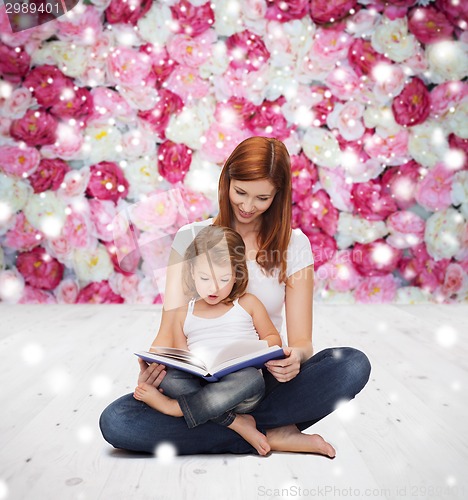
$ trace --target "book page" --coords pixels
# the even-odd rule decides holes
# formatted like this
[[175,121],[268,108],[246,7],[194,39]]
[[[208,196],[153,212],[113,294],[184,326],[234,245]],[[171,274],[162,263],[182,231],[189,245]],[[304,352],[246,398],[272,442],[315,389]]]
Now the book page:
[[262,351],[268,350],[268,342],[263,340],[238,340],[240,341],[235,341],[221,349],[216,355],[211,357],[207,366],[210,371],[215,367],[234,359],[239,358]]

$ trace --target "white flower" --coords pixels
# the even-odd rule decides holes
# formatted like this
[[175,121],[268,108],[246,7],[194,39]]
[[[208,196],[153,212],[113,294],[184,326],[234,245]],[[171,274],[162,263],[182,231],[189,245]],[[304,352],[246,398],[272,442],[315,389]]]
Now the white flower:
[[468,76],[468,45],[460,41],[448,40],[426,45],[426,56],[429,66],[430,80],[435,83],[441,83],[449,81],[461,80]]
[[165,132],[167,139],[177,143],[183,143],[192,149],[199,150],[204,139],[204,134],[208,129],[211,123],[215,108],[214,100],[204,98],[199,100],[193,105],[185,107],[179,114],[171,116],[168,126]]
[[426,247],[428,252],[435,260],[450,259],[456,255],[461,248],[462,233],[465,221],[462,215],[456,210],[452,208],[437,212],[433,214],[427,219],[424,238],[426,243]]
[[125,98],[125,99],[133,109],[144,111],[152,109],[158,101],[159,97],[157,90],[154,87],[141,85],[140,87],[133,87],[121,85],[119,88],[120,95]]
[[455,111],[446,115],[446,125],[449,129],[449,131],[460,137],[464,139],[468,139],[468,99],[466,99],[460,103],[456,106]]
[[52,41],[44,44],[44,47],[34,52],[32,56],[35,64],[55,64],[64,74],[73,78],[81,77],[85,73],[88,63],[91,58],[92,46],[77,45],[73,43],[64,41]]
[[113,271],[113,265],[107,250],[103,245],[99,244],[96,249],[92,250],[86,249],[78,249],[74,251],[72,265],[78,279],[84,282],[97,282],[108,279],[111,275]]
[[163,47],[176,27],[169,6],[162,4],[159,2],[153,2],[152,6],[144,16],[138,20],[137,24],[141,38],[157,47]]
[[140,199],[140,196],[151,192],[158,188],[163,180],[158,171],[157,165],[158,163],[156,155],[147,155],[147,156],[126,162],[125,163],[121,162],[121,165],[125,174],[125,177],[129,183],[129,191],[128,198],[136,200]]
[[468,203],[468,170],[464,170],[458,172],[454,175],[451,192],[452,204],[456,206],[457,205],[464,204]]
[[108,161],[114,161],[120,157],[122,149],[121,140],[121,135],[118,129],[112,125],[99,124],[95,123],[88,126],[85,131],[85,142],[82,147],[82,156],[92,164],[107,160]]
[[351,291],[345,292],[339,292],[332,290],[323,288],[320,292],[314,293],[314,297],[320,302],[324,302],[332,304],[355,304],[356,301],[354,296]]
[[374,31],[375,27],[380,21],[381,15],[376,11],[372,9],[362,9],[347,19],[346,26],[346,31],[358,37],[364,36],[368,36]]
[[132,128],[122,136],[122,155],[128,159],[136,159],[145,156],[151,156],[155,155],[156,149],[156,138],[154,133],[149,128],[140,126],[142,127],[138,127]]
[[24,287],[25,286],[24,279],[17,270],[6,270],[0,272],[0,301],[12,304],[17,303],[20,299],[23,293]]
[[308,158],[318,165],[330,168],[335,168],[340,163],[341,153],[337,139],[335,137],[330,131],[315,127],[311,127],[306,132],[302,141],[304,152]]
[[447,140],[444,131],[436,121],[428,120],[423,123],[412,127],[411,126],[409,131],[408,150],[411,156],[420,164],[427,167],[432,167],[438,162],[443,160],[449,148]]
[[378,135],[384,137],[395,135],[401,130],[401,126],[396,122],[391,108],[387,106],[367,106],[363,114],[364,123],[367,128],[375,128]]
[[356,242],[363,244],[369,243],[383,237],[388,234],[388,229],[383,221],[369,221],[358,216],[343,212],[339,214],[337,242],[339,248],[342,249],[347,248]]
[[33,191],[32,187],[28,184],[18,179],[10,177],[0,173],[0,236],[9,229],[9,223],[16,212],[21,211],[27,202],[28,198]]
[[30,224],[36,229],[44,233],[48,238],[52,239],[57,238],[60,234],[64,225],[66,217],[66,204],[59,198],[55,192],[51,191],[45,191],[45,192],[31,195],[23,211],[25,216]]
[[361,120],[362,115],[364,111],[364,105],[355,101],[347,101],[345,104],[339,103],[335,104],[333,111],[327,116],[327,124],[330,129],[337,128],[343,138],[349,141],[354,141],[363,136],[365,130]]
[[240,3],[238,0],[230,0],[228,1],[218,2],[214,11],[215,17],[214,27],[218,36],[224,36],[228,37],[238,32],[242,32],[244,28],[242,20],[242,11]]
[[213,43],[212,52],[212,56],[198,68],[199,70],[200,77],[204,79],[208,79],[212,75],[220,75],[224,74],[227,69],[229,65],[229,59],[227,53],[227,49],[224,41],[221,40],[214,44]]
[[385,55],[390,59],[397,62],[401,62],[407,59],[413,55],[418,47],[418,43],[414,35],[408,33],[407,21],[406,17],[391,20],[386,17],[382,17],[381,21],[372,34],[371,43],[374,49],[378,52]]
[[199,152],[195,152],[192,156],[191,166],[184,180],[184,185],[196,192],[200,192],[202,193],[215,203],[217,203],[218,184],[221,171],[220,167],[216,164],[202,158]]
[[395,300],[396,304],[413,304],[426,303],[430,301],[430,296],[429,292],[425,291],[419,287],[407,286],[406,287],[402,287],[397,290],[397,294]]

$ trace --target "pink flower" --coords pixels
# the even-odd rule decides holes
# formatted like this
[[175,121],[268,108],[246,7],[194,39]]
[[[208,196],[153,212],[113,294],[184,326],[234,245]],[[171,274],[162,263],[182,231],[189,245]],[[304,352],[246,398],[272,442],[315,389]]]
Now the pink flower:
[[91,230],[93,235],[100,240],[108,242],[113,240],[112,222],[116,214],[116,208],[114,202],[110,200],[101,200],[93,198],[89,200],[90,214],[90,218],[93,226]]
[[409,8],[413,6],[416,2],[416,0],[374,0],[374,6],[379,12],[383,12],[386,17],[392,20],[405,17]]
[[74,160],[79,156],[83,145],[84,139],[81,131],[77,125],[72,126],[63,122],[59,122],[56,133],[57,140],[52,144],[41,147],[41,152],[44,157],[51,158],[59,157],[65,160]]
[[167,78],[165,83],[168,89],[181,97],[184,102],[185,102],[191,99],[200,99],[208,94],[210,86],[209,82],[201,78],[199,74],[198,69],[179,65],[174,70]]
[[367,278],[360,283],[355,290],[354,295],[355,298],[358,303],[366,303],[370,304],[381,303],[388,303],[393,301],[396,295],[398,285],[396,280],[392,274],[388,274],[384,276],[375,276]]
[[69,89],[64,90],[58,101],[51,107],[50,112],[58,118],[65,119],[73,118],[78,121],[82,121],[84,126],[86,123],[88,118],[93,112],[93,102],[91,93],[85,88],[78,88],[77,90]]
[[102,281],[100,282],[93,282],[81,289],[77,298],[76,303],[103,304],[119,304],[124,302],[124,298],[114,293],[109,285],[108,281]]
[[367,137],[364,141],[364,148],[366,152],[371,158],[375,158],[389,165],[399,165],[405,162],[408,158],[408,130],[402,129],[395,135],[391,135],[384,137],[377,134]]
[[150,57],[152,70],[151,76],[155,77],[154,84],[157,89],[160,89],[167,78],[177,66],[177,64],[169,55],[165,47],[156,47],[151,44],[147,44],[140,46],[140,51],[145,53]]
[[130,276],[136,272],[140,261],[140,249],[136,244],[136,239],[140,232],[133,226],[131,226],[132,228],[130,232],[116,236],[115,240],[107,242],[105,244],[112,262],[115,272],[126,276]]
[[291,162],[292,185],[293,197],[293,201],[296,202],[311,193],[313,185],[317,182],[318,178],[317,170],[309,158],[302,152],[298,155],[291,155]]
[[430,93],[430,112],[432,116],[439,119],[449,113],[450,108],[455,107],[468,96],[468,85],[466,82],[458,81],[448,81],[450,82],[445,82],[433,88]]
[[400,272],[404,279],[414,286],[418,286],[431,293],[439,287],[444,281],[445,273],[450,261],[449,259],[443,259],[436,261],[427,253],[425,242],[409,250],[409,256],[402,258],[398,266]]
[[214,31],[210,30],[197,37],[192,37],[185,34],[178,34],[170,38],[167,44],[167,50],[172,59],[181,65],[196,68],[208,60],[211,56],[211,46],[216,40],[216,35]]
[[97,122],[101,121],[107,123],[110,118],[125,122],[131,122],[136,113],[119,93],[109,88],[103,87],[96,87],[91,92],[93,104],[93,111],[92,115],[88,117],[89,121]]
[[29,109],[23,117],[12,122],[10,130],[10,133],[13,138],[19,141],[23,141],[30,146],[40,146],[54,143],[56,138],[57,120],[45,111]]
[[344,104],[340,103],[336,104],[334,110],[327,116],[327,124],[330,129],[338,129],[338,131],[343,138],[349,141],[353,141],[361,138],[365,131],[364,125],[362,123],[361,119],[365,108],[363,104],[355,101],[348,101]]
[[443,40],[452,38],[453,28],[444,13],[432,6],[426,7],[419,7],[411,11],[408,17],[408,29],[421,43],[428,44]]
[[386,223],[391,234],[387,238],[387,243],[388,243],[395,248],[401,249],[413,247],[421,243],[424,239],[425,223],[424,219],[412,212],[406,211],[396,211],[387,218]]
[[466,24],[468,17],[468,2],[449,0],[436,0],[435,6],[438,10],[442,11],[453,25],[466,31]]
[[91,230],[91,226],[89,218],[82,213],[73,212],[67,216],[62,231],[62,236],[66,238],[74,248],[87,248],[91,246],[92,239]]
[[4,100],[1,97],[0,100],[1,114],[11,119],[21,118],[25,113],[27,109],[35,104],[34,100],[31,93],[28,89],[23,87],[20,87],[13,90],[9,98]]
[[206,139],[202,146],[201,151],[205,157],[211,161],[219,164],[224,163],[230,154],[238,144],[248,137],[248,131],[244,128],[231,125],[223,125],[222,123],[215,121],[212,124],[204,135]]
[[118,0],[112,0],[105,11],[106,18],[109,24],[124,23],[135,25],[139,19],[145,15],[147,11],[151,8],[152,0],[130,0],[126,1]]
[[370,41],[364,40],[360,38],[356,38],[353,42],[349,49],[348,56],[348,60],[353,70],[359,76],[366,75],[371,75],[373,70],[378,63],[386,62],[391,63],[388,59],[374,50]]
[[75,280],[71,279],[63,279],[54,291],[54,294],[58,304],[72,304],[76,303],[79,291],[79,285]]
[[397,210],[397,207],[395,202],[390,195],[386,194],[378,180],[375,179],[368,182],[354,184],[352,190],[352,200],[355,210],[364,218],[371,221],[377,221],[386,219],[389,215]]
[[325,190],[321,189],[315,193],[310,195],[299,201],[298,206],[303,210],[302,225],[307,227],[311,230],[316,229],[320,229],[330,236],[332,236],[337,232],[338,219],[339,215],[338,211],[333,205],[328,195]]
[[214,14],[209,1],[200,6],[195,6],[187,0],[180,0],[177,4],[170,7],[171,8],[172,16],[177,23],[178,28],[177,32],[183,32],[189,35],[194,36],[200,35],[211,27],[214,22]]
[[25,286],[21,298],[18,303],[21,304],[56,304],[56,299],[52,294],[40,289],[35,288],[31,286]]
[[62,183],[66,174],[70,169],[67,163],[59,158],[53,159],[42,159],[37,170],[28,178],[36,194],[47,190],[57,191]]
[[56,66],[48,65],[34,67],[27,75],[23,85],[31,91],[40,105],[46,108],[55,104],[59,99],[62,92],[65,88],[73,88],[73,81],[62,73]]
[[251,132],[255,135],[260,135],[266,137],[274,137],[279,140],[283,140],[290,135],[290,131],[287,121],[281,111],[281,106],[284,101],[284,97],[281,97],[274,101],[264,101],[261,105],[257,107],[255,112],[246,121],[246,125]]
[[16,48],[10,47],[0,42],[0,73],[5,80],[14,83],[19,83],[24,76],[28,73],[30,65],[31,59],[29,55],[22,47],[18,47],[18,52]]
[[328,287],[332,290],[339,292],[346,292],[354,289],[360,282],[362,278],[355,268],[353,261],[352,252],[349,250],[343,250],[336,253],[332,259],[321,266],[316,275],[316,279],[323,279],[327,280]]
[[58,261],[67,265],[67,267],[72,267],[72,260],[74,249],[70,242],[63,236],[59,236],[58,238],[53,239],[45,240],[45,245],[49,254],[55,257]]
[[243,69],[249,71],[253,71],[257,70],[269,59],[270,55],[261,37],[247,30],[243,31],[230,36],[226,41],[226,45],[231,62],[230,65],[233,69]]
[[32,226],[26,218],[23,212],[19,212],[16,217],[15,226],[6,233],[5,241],[6,247],[24,252],[32,249],[40,244],[44,238],[43,234]]
[[177,114],[183,107],[183,102],[180,96],[164,88],[159,91],[159,99],[156,106],[150,110],[146,111],[139,111],[138,116],[148,123],[153,131],[156,132],[161,139],[165,139],[165,130],[172,115]]
[[346,100],[355,96],[359,92],[361,81],[351,67],[341,66],[332,70],[328,75],[325,80],[331,92],[339,99]]
[[421,123],[425,121],[429,115],[430,111],[430,96],[426,86],[421,79],[415,77],[405,86],[403,90],[393,101],[392,108],[395,120],[398,124],[408,126],[413,126]]
[[101,200],[111,200],[116,202],[121,198],[125,198],[128,193],[128,189],[129,185],[121,169],[116,163],[104,161],[90,167],[90,177],[86,192],[87,196],[95,197]]
[[310,0],[310,15],[314,22],[318,24],[326,24],[335,22],[340,20],[347,16],[350,10],[355,8],[358,0]]
[[340,29],[332,28],[328,29],[322,28],[318,28],[315,34],[313,44],[308,57],[313,61],[318,59],[319,67],[332,69],[336,62],[343,60],[347,57],[349,49],[354,39]]
[[63,276],[64,266],[54,258],[47,254],[43,247],[37,247],[28,252],[21,253],[17,256],[16,265],[18,270],[24,278],[26,283],[36,288],[47,290],[52,290],[59,284]]
[[335,239],[321,231],[307,230],[309,229],[303,226],[303,230],[307,236],[310,242],[314,258],[314,270],[316,271],[323,265],[334,257],[337,249],[337,244]]
[[109,284],[114,292],[124,298],[126,303],[135,303],[138,296],[139,292],[138,288],[140,283],[140,279],[138,275],[134,274],[126,276],[120,273],[116,272],[109,279]]
[[59,22],[56,23],[57,34],[60,39],[77,43],[90,45],[94,44],[98,34],[102,32],[101,12],[94,7],[95,6],[86,5],[83,11],[71,17],[65,16],[61,17]]
[[449,169],[442,163],[440,163],[428,171],[424,178],[418,184],[416,192],[416,199],[418,203],[428,210],[433,211],[443,210],[451,205],[451,192],[453,177],[455,173],[453,169]]
[[325,125],[329,113],[331,113],[335,105],[338,101],[337,97],[334,96],[326,86],[311,86],[312,95],[313,97],[317,96],[322,98],[318,104],[312,106],[312,110],[314,113],[315,119],[319,120],[319,126]]
[[39,166],[40,158],[40,154],[37,149],[28,147],[4,146],[0,146],[0,170],[4,171],[6,174],[18,177],[28,176],[34,173]]
[[205,219],[211,216],[213,208],[212,203],[209,198],[182,185],[178,186],[187,216],[189,222],[200,221]]
[[151,70],[151,60],[149,56],[132,48],[124,47],[121,46],[111,53],[107,59],[107,69],[110,80],[115,83],[131,87],[141,86],[141,81],[147,78]]
[[287,22],[298,19],[301,19],[307,15],[309,10],[309,0],[290,0],[286,2],[283,0],[268,0],[268,8],[266,14],[266,19],[283,22]]
[[400,166],[391,167],[384,172],[381,183],[385,194],[390,195],[394,198],[398,208],[405,210],[415,204],[415,195],[418,182],[420,178],[419,170],[420,166],[413,160]]
[[192,159],[192,151],[184,144],[177,144],[171,141],[166,141],[160,145],[158,151],[158,169],[160,174],[167,180],[172,183],[181,182],[184,178],[190,167]]
[[356,243],[352,250],[352,259],[355,266],[361,275],[366,276],[381,276],[391,272],[395,269],[402,255],[401,250],[393,248],[383,239],[379,239],[367,244]]
[[450,297],[458,292],[462,288],[465,277],[465,272],[463,268],[460,264],[454,263],[450,263],[447,267],[441,291],[446,297]]
[[351,199],[352,184],[346,181],[347,175],[344,169],[340,168],[331,169],[323,167],[320,167],[319,172],[319,179],[321,184],[330,197],[334,207],[341,211],[352,212],[354,208]]
[[400,65],[390,64],[382,67],[385,77],[382,77],[380,71],[381,68],[377,65],[374,69],[372,76],[375,81],[373,92],[376,98],[381,102],[386,104],[393,96],[400,94],[404,87],[407,76]]

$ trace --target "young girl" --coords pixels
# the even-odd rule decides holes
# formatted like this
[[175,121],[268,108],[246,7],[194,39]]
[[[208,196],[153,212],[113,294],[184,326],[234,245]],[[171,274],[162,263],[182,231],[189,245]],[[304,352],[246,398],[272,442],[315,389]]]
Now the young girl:
[[[200,354],[204,359],[208,359],[223,347],[237,340],[266,340],[269,345],[281,345],[281,338],[269,317],[263,304],[253,295],[245,292],[248,281],[248,273],[245,255],[245,245],[240,235],[231,229],[219,226],[208,226],[201,230],[186,251],[184,258],[184,288],[188,297],[197,296],[186,307],[177,308],[173,346]],[[270,449],[266,436],[257,430],[254,417],[244,414],[252,410],[262,399],[265,387],[261,371],[250,367],[227,375],[216,383],[207,383],[194,375],[175,369],[168,369],[160,385],[163,394],[152,385],[144,383],[137,386],[133,397],[168,415],[183,416],[191,429],[210,420],[230,428],[239,434],[255,448],[260,455],[266,455]]]

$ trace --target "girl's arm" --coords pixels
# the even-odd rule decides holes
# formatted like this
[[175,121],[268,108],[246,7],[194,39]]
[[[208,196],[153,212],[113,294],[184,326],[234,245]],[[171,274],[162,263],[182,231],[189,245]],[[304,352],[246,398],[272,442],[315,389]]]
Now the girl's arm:
[[273,324],[262,302],[255,296],[249,293],[246,293],[238,300],[241,305],[252,317],[255,328],[259,336],[260,340],[266,340],[269,346],[277,345],[281,347],[282,343],[281,338],[277,330]]
[[298,271],[289,277],[286,283],[286,297],[285,301],[286,323],[288,335],[288,347],[283,348],[287,358],[280,360],[274,360],[270,361],[265,364],[270,373],[280,382],[286,382],[292,379],[299,373],[301,364],[313,355],[312,336],[313,286],[314,279],[313,272],[313,264]]

